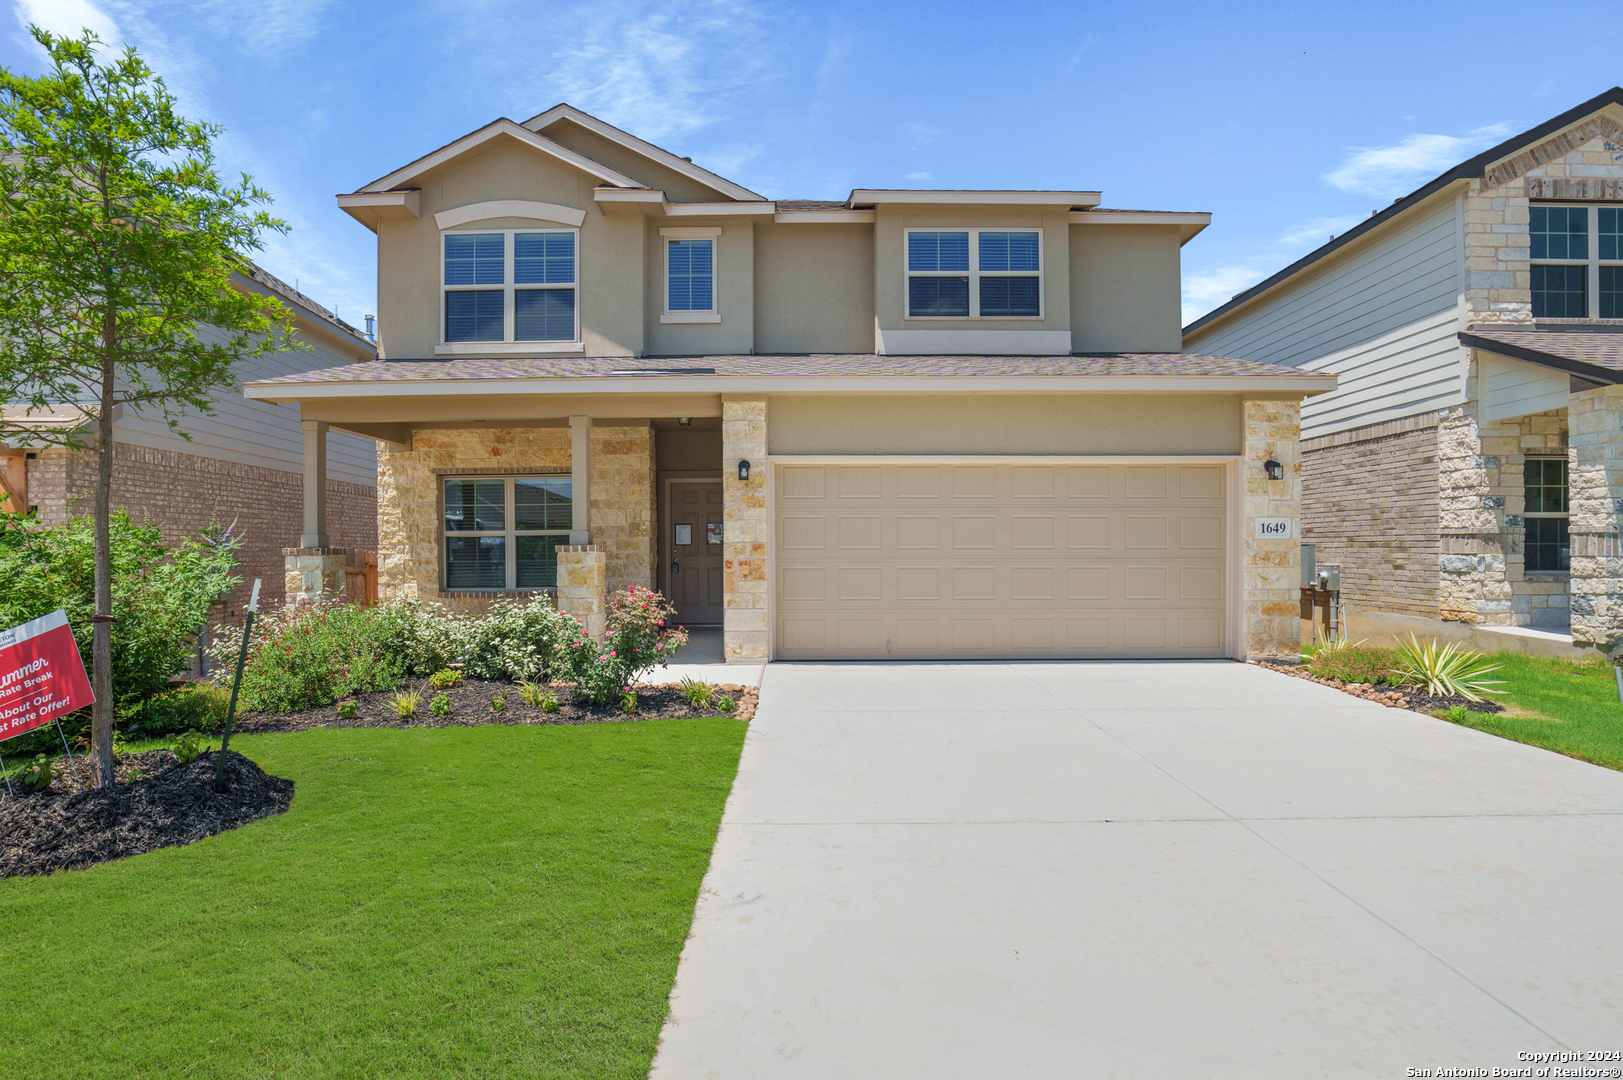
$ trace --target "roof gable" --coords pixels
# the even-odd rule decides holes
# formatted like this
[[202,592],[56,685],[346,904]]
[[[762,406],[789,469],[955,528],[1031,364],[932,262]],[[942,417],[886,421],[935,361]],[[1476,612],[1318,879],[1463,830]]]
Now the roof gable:
[[[1566,136],[1575,136],[1594,125],[1617,125],[1611,116],[1599,115],[1609,107],[1623,107],[1623,87],[1615,86],[1600,95],[1471,158],[1449,170],[1249,289],[1241,292],[1183,329],[1187,346],[1189,337],[1209,328],[1239,308],[1282,285],[1306,269],[1416,208],[1430,197],[1460,181],[1482,179],[1484,188],[1498,186],[1596,137],[1611,137],[1598,127],[1583,134],[1569,147]],[[1531,159],[1542,153],[1537,162]]]
[[548,154],[593,176],[612,186],[638,189],[644,186],[638,181],[557,143],[504,117],[462,137],[360,188],[357,193],[381,192],[407,185],[418,176],[474,150],[495,138],[507,137],[540,152]]
[[531,131],[544,134],[560,125],[571,124],[619,146],[644,159],[672,172],[676,173],[729,200],[744,201],[764,201],[762,196],[739,185],[565,103],[561,103],[523,123],[523,127]]

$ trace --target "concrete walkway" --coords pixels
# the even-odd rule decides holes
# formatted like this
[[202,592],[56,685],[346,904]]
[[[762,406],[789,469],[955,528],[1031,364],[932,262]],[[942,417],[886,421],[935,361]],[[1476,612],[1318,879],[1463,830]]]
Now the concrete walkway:
[[983,665],[770,665],[703,890],[652,1075],[660,1080],[771,1080],[775,1078],[1400,1077],[1410,1068],[1522,1066],[1521,1052],[1623,1048],[1623,774],[1350,697],[1301,680],[1230,662]]

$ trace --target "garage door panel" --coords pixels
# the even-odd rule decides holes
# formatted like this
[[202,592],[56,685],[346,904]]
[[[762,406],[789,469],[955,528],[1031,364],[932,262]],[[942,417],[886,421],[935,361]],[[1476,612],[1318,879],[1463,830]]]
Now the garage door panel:
[[1225,514],[1221,466],[1167,464],[1151,466],[792,466],[780,473],[780,492],[800,492],[779,502],[776,540],[778,655],[783,658],[890,657],[1223,656],[1226,630]]

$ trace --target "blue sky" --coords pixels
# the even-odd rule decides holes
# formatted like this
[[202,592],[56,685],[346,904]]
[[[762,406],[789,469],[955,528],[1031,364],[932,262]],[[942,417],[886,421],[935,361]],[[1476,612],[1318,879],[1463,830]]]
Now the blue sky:
[[1212,308],[1465,157],[1623,82],[1619,20],[1533,12],[1523,3],[1304,4],[835,2],[819,4],[614,0],[562,3],[510,0],[11,0],[12,21],[0,24],[0,64],[36,72],[41,58],[22,28],[32,20],[59,32],[89,25],[113,42],[133,44],[167,80],[191,116],[224,125],[220,162],[270,188],[293,233],[271,241],[259,261],[354,323],[375,307],[373,235],[337,209],[332,195],[353,189],[503,114],[518,121],[565,100],[773,198],[843,198],[852,187],[1103,189],[1106,207],[1212,211],[1214,224],[1183,249],[1185,321]]

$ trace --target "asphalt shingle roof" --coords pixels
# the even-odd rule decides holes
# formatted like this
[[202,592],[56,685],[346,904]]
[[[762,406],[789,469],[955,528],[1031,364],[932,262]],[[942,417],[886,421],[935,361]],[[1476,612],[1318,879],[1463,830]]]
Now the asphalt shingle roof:
[[1528,329],[1524,330],[1475,329],[1460,333],[1459,338],[1464,345],[1512,358],[1553,367],[1608,382],[1623,381],[1623,327],[1605,329],[1577,330]]
[[732,355],[664,358],[617,357],[392,359],[305,372],[261,381],[254,385],[469,380],[503,380],[605,376],[652,377],[679,375],[793,377],[913,376],[1080,377],[1298,376],[1313,373],[1286,366],[1197,354],[1111,353],[1057,356],[884,356],[872,354]]

